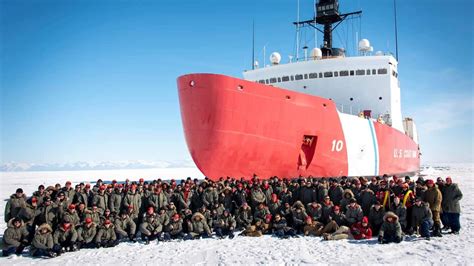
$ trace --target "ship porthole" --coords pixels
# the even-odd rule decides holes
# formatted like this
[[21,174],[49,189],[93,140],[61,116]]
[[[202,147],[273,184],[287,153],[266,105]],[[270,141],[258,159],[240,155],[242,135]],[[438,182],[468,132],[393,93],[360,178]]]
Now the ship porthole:
[[382,97],[379,97],[379,100],[382,100]]
[[196,86],[195,85],[195,80],[194,82],[193,80],[189,82],[189,85],[192,87]]
[[292,98],[288,95],[287,94],[286,99],[290,100],[288,99],[290,99]]
[[237,88],[239,90],[243,90],[243,86],[242,85],[238,85]]
[[353,101],[353,98],[351,96],[350,101]]
[[327,104],[326,106],[326,103],[323,103],[323,107],[326,108]]

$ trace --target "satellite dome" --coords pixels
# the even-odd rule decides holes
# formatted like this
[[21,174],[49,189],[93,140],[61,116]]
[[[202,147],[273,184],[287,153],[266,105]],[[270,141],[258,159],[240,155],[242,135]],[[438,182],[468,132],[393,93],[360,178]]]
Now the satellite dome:
[[321,49],[317,48],[313,48],[311,52],[311,56],[314,60],[319,59],[321,59],[322,55],[322,53]]
[[359,51],[369,51],[371,46],[370,47],[370,43],[368,39],[361,39],[359,42]]
[[280,63],[281,59],[281,55],[277,52],[273,52],[270,56],[270,62],[274,65],[276,65]]

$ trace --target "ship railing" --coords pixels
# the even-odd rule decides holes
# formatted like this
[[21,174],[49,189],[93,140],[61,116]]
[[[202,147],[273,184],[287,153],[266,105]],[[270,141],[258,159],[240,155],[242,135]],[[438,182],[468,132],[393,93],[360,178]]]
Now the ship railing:
[[[337,108],[339,112],[352,115],[360,116],[364,117],[364,110],[369,110],[366,108],[361,108],[357,106],[350,105],[338,104],[336,102],[336,108]],[[370,118],[371,120],[378,121],[378,122],[386,124],[391,125],[391,119],[389,114],[379,114],[371,113]]]

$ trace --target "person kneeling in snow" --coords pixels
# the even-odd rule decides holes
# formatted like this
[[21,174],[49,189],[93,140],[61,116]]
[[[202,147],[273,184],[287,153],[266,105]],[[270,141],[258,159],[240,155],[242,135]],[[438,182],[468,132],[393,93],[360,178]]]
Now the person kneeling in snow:
[[154,240],[160,238],[163,230],[163,226],[160,222],[157,215],[154,211],[154,207],[149,207],[145,216],[143,219],[143,221],[140,225],[140,231],[142,235],[142,238],[145,242],[145,244],[149,244],[149,242]]
[[415,202],[412,212],[412,221],[413,231],[419,231],[420,235],[428,240],[430,240],[431,235],[430,230],[434,223],[433,220],[432,213],[429,207],[429,203],[424,203],[421,198],[418,197]]
[[31,245],[30,252],[33,257],[39,257],[44,256],[55,257],[56,255],[52,250],[54,243],[52,233],[52,229],[50,225],[45,223],[38,227],[35,234]]
[[274,217],[274,220],[272,224],[273,232],[273,234],[277,237],[282,238],[286,238],[292,236],[296,236],[296,231],[292,228],[287,226],[287,222],[285,218],[282,218],[280,214],[276,214]]
[[188,221],[188,228],[189,234],[184,238],[187,240],[193,239],[200,238],[200,237],[207,238],[211,237],[211,231],[205,219],[204,215],[199,212],[196,212],[192,217],[191,221]]
[[217,220],[215,227],[215,232],[218,237],[222,238],[226,235],[228,235],[230,239],[234,238],[234,234],[233,232],[236,226],[236,222],[233,216],[230,214],[229,210],[225,209],[223,213]]
[[28,246],[28,232],[24,224],[21,219],[17,218],[13,218],[9,220],[9,221],[3,237],[3,244],[2,256],[8,256],[14,253],[20,255],[27,244]]
[[59,255],[65,251],[75,251],[79,249],[76,243],[78,236],[77,232],[71,222],[70,217],[64,217],[62,225],[61,223],[54,233],[53,237],[54,241],[54,245],[53,250]]
[[95,240],[94,242],[97,233],[96,224],[91,220],[93,219],[89,217],[85,219],[85,220],[81,227],[79,227],[77,231],[78,233],[78,239],[80,248],[97,248]]
[[104,224],[100,227],[98,232],[96,236],[96,243],[97,247],[105,247],[105,248],[109,247],[113,247],[117,245],[117,240],[114,226],[110,220],[106,219],[103,223]]
[[390,243],[392,242],[399,243],[402,241],[402,231],[398,216],[395,213],[391,212],[387,212],[384,216],[383,220],[384,220],[379,232],[378,242],[381,244]]

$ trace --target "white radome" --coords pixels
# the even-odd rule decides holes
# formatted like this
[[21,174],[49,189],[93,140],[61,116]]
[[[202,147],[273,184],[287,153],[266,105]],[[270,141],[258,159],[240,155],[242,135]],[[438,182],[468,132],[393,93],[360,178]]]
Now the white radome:
[[382,56],[385,54],[381,51],[378,51],[374,54],[377,56]]
[[311,51],[311,58],[315,59],[313,60],[320,59],[322,58],[322,52],[320,48],[313,48]]
[[370,47],[370,43],[368,39],[361,39],[359,42],[359,51],[369,51],[371,46]]
[[270,62],[274,65],[276,65],[280,63],[281,59],[281,55],[277,52],[273,52],[270,56]]

